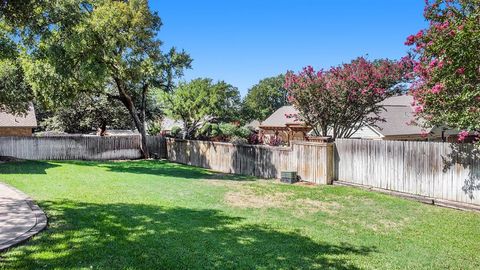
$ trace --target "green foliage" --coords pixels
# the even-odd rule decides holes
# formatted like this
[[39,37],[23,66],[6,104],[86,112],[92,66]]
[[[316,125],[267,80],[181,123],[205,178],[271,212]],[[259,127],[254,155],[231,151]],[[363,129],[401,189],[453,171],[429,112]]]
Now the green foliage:
[[220,128],[220,125],[216,123],[213,123],[207,122],[200,128],[199,128],[197,136],[198,137],[206,139],[213,138],[217,138],[222,136],[223,134]]
[[234,136],[230,138],[229,142],[231,142],[233,144],[248,144],[248,140],[245,138],[237,136]]
[[33,96],[30,88],[24,79],[24,73],[19,60],[18,59],[18,48],[8,31],[7,27],[0,18],[0,110],[15,113],[21,113],[26,111],[28,107],[29,101],[31,101]]
[[212,139],[226,141],[241,143],[248,143],[247,137],[248,139],[253,132],[249,129],[244,127],[240,127],[236,125],[229,123],[219,123],[221,124],[213,123],[207,123],[199,129],[197,137],[204,139]]
[[171,136],[176,137],[178,137],[180,133],[182,130],[182,128],[177,126],[174,126],[172,127],[170,132]]
[[218,125],[222,135],[229,138],[230,137],[235,136],[236,134],[237,128],[238,130],[237,126],[229,123],[222,123]]
[[288,104],[287,99],[287,90],[284,88],[285,78],[283,74],[278,76],[264,79],[250,89],[249,90],[242,103],[242,117],[245,122],[249,122],[255,120],[263,121],[264,120],[279,108]]
[[250,128],[242,127],[238,127],[236,132],[235,135],[245,139],[249,137],[252,133],[252,130],[248,129]]
[[159,121],[151,121],[149,124],[147,132],[149,136],[155,136],[159,135],[162,130],[161,122]]
[[[42,117],[37,118],[40,122],[40,129],[48,131],[60,131],[68,133],[88,133],[99,130],[103,133],[107,128],[118,129],[133,129],[134,127],[128,112],[118,101],[112,103],[106,96],[102,95],[95,96],[84,94],[79,94],[76,100],[72,101],[67,105],[58,107],[53,111],[49,109],[45,112],[41,113]],[[39,113],[46,109],[37,106]]]
[[[169,92],[174,86],[174,80],[183,75],[183,70],[190,67],[191,59],[186,53],[173,48],[164,54],[160,47],[162,43],[157,35],[162,23],[157,13],[150,11],[147,0],[116,1],[112,0],[96,0],[36,1],[27,1],[27,7],[35,7],[23,15],[24,7],[7,2],[3,7],[6,12],[4,20],[14,26],[13,32],[20,34],[19,41],[25,48],[20,56],[22,66],[26,79],[40,101],[53,107],[66,105],[80,94],[87,93],[93,96],[106,95],[111,99],[119,100],[129,112],[136,127],[142,136],[142,149],[146,150],[146,138],[145,123],[148,114],[147,101],[152,88]],[[144,155],[148,157],[148,151],[143,151]],[[111,89],[116,90],[115,94],[111,94]]]
[[187,83],[186,82],[180,83],[178,87],[171,92],[165,92],[159,96],[165,106],[167,114],[175,120],[182,120],[184,124],[185,138],[193,138],[199,128],[207,122],[214,121],[230,121],[238,117],[238,110],[240,98],[239,93],[237,88],[222,81],[216,83],[212,83],[212,79],[203,79],[199,78]]

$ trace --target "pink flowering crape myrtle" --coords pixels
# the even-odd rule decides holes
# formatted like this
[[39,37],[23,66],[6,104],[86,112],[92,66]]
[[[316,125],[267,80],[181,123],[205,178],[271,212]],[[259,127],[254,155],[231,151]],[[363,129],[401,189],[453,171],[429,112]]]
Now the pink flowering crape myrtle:
[[347,138],[351,136],[364,124],[369,124],[373,125],[380,120],[379,114],[383,107],[378,103],[401,90],[404,86],[401,82],[406,82],[410,77],[412,66],[412,60],[406,57],[399,61],[394,61],[385,59],[370,61],[360,57],[347,64],[331,68],[327,71],[321,70],[316,72],[310,65],[297,73],[287,72],[285,86],[289,93],[289,100],[299,111],[298,117],[311,126],[318,135],[326,136],[330,135],[334,138]]
[[405,44],[412,47],[411,52],[414,63],[414,81],[411,85],[410,91],[414,98],[417,118],[422,119],[426,126],[445,126],[463,131],[459,136],[460,141],[465,139],[468,132],[473,134],[480,131],[480,0],[427,0],[424,15],[429,24],[427,29],[420,30],[417,34],[407,37]]

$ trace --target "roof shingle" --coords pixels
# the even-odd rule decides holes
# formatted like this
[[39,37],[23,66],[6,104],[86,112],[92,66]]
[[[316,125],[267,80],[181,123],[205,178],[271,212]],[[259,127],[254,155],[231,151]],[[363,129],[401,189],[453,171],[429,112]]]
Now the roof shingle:
[[33,128],[37,127],[37,122],[34,109],[33,104],[30,104],[28,111],[24,114],[16,115],[0,111],[0,127],[28,127]]

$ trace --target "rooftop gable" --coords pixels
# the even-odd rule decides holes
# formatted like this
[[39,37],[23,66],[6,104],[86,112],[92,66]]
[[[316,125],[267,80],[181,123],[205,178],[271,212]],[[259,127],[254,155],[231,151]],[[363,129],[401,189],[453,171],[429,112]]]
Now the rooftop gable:
[[283,106],[277,110],[264,121],[262,122],[261,123],[260,127],[286,127],[288,123],[289,124],[302,124],[303,122],[299,120],[298,120],[294,117],[288,117],[286,116],[293,115],[300,113],[292,106]]
[[37,126],[37,122],[34,109],[33,104],[30,104],[29,107],[28,111],[24,114],[14,115],[16,114],[7,113],[3,111],[0,111],[0,127],[23,127],[36,128]]

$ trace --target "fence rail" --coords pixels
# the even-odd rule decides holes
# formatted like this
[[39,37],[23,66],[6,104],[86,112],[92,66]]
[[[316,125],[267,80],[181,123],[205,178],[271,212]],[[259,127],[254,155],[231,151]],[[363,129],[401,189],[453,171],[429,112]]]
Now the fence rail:
[[458,144],[429,142],[397,141],[347,140],[335,140],[335,169],[336,179],[356,184],[429,197],[433,198],[480,205],[480,151],[471,144]]
[[321,184],[328,184],[333,178],[333,144],[324,144],[301,142],[293,142],[292,147],[277,147],[246,145],[235,145],[228,143],[168,139],[167,142],[168,159],[175,162],[211,169],[222,172],[248,175],[266,178],[280,178],[281,171],[296,171],[299,177],[304,180]]

